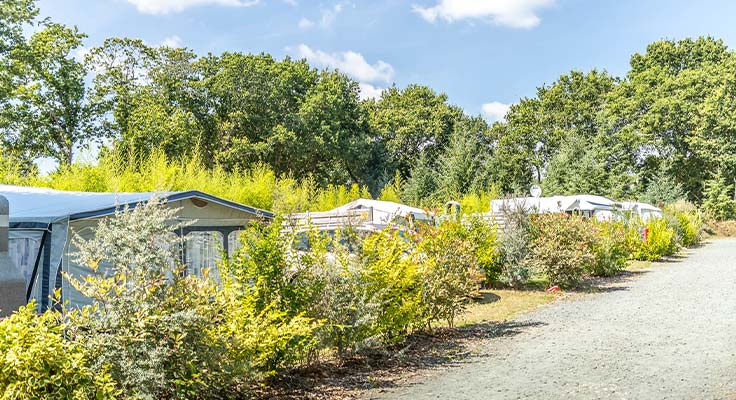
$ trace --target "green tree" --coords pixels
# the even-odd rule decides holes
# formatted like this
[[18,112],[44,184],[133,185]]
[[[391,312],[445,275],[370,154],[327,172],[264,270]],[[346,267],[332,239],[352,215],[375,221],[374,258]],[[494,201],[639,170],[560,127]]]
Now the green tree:
[[455,130],[451,136],[449,145],[439,157],[437,170],[438,178],[438,195],[443,202],[458,198],[463,195],[474,192],[482,192],[488,190],[493,185],[495,177],[492,169],[493,147],[492,138],[487,123],[480,117],[464,117],[456,123]]
[[576,71],[563,75],[551,85],[539,87],[535,97],[522,99],[518,104],[512,105],[506,117],[507,121],[494,129],[497,136],[497,170],[504,170],[501,182],[504,190],[509,191],[526,187],[534,181],[538,183],[542,181],[546,167],[557,152],[565,139],[574,135],[589,141],[598,135],[600,125],[598,115],[604,105],[606,96],[615,86],[616,80],[606,73],[593,70],[587,73]]
[[736,217],[736,200],[734,200],[734,186],[729,183],[721,170],[714,176],[705,182],[704,187],[704,200],[702,204],[703,210],[716,220],[721,220],[732,219]]
[[456,123],[463,116],[461,108],[448,104],[446,94],[438,94],[426,86],[410,85],[403,89],[392,87],[384,91],[378,100],[369,101],[370,120],[376,136],[375,140],[385,145],[387,169],[392,173],[397,170],[405,177],[410,176],[412,169],[422,157],[433,159],[439,156],[444,148],[448,145]]
[[43,22],[41,29],[32,34],[27,42],[18,42],[10,52],[10,60],[12,65],[11,100],[4,103],[0,115],[0,129],[9,148],[30,158],[42,156],[52,157],[61,164],[71,164],[75,149],[102,138],[95,122],[99,114],[97,105],[89,101],[85,85],[86,70],[83,64],[75,59],[73,55],[82,45],[83,36],[77,29],[50,22]]
[[708,177],[706,172],[715,168],[717,159],[711,154],[699,152],[694,142],[704,134],[708,136],[707,130],[698,128],[699,121],[704,128],[713,125],[702,117],[706,101],[718,88],[729,73],[726,67],[734,56],[721,41],[706,37],[696,39],[672,40],[662,40],[650,44],[644,54],[634,54],[631,59],[631,69],[626,80],[613,91],[609,97],[605,112],[607,133],[630,147],[641,179],[640,183],[645,184],[662,171],[673,178],[675,183],[681,185],[691,200],[697,200],[702,192],[704,182]]

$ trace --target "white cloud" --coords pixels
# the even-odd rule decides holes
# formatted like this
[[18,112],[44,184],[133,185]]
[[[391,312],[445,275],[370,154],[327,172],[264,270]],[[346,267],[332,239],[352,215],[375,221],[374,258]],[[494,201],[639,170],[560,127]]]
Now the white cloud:
[[343,8],[343,4],[337,3],[332,8],[328,9],[323,9],[321,13],[320,25],[322,28],[326,28],[332,25],[336,19],[338,14],[342,12]]
[[161,15],[180,12],[188,8],[200,6],[213,5],[233,7],[249,7],[258,4],[261,0],[126,0],[135,6],[139,12],[146,14]]
[[177,35],[173,35],[166,38],[161,42],[160,46],[166,47],[177,48],[183,47],[183,43],[182,39],[178,36]]
[[322,8],[319,19],[317,23],[307,18],[302,18],[298,24],[299,28],[304,29],[309,29],[314,27],[318,25],[321,29],[326,29],[332,26],[336,20],[338,15],[343,11],[344,7],[343,3],[338,3],[330,8]]
[[483,114],[489,122],[505,122],[505,117],[509,110],[510,106],[511,105],[495,101],[489,103],[483,104],[481,109]]
[[309,19],[305,18],[302,18],[298,23],[298,27],[302,29],[308,29],[314,27],[315,23]]
[[377,87],[370,84],[361,82],[359,86],[360,91],[359,96],[361,100],[372,99],[379,98],[385,89],[383,88]]
[[314,50],[304,44],[300,44],[297,48],[293,49],[287,48],[287,50],[297,58],[304,58],[311,64],[323,67],[337,69],[361,82],[390,82],[394,75],[394,70],[391,65],[381,60],[379,60],[373,64],[369,64],[361,54],[356,52],[350,51],[333,53],[329,53],[319,50]]
[[431,7],[424,7],[413,4],[412,9],[428,22],[434,22],[439,19],[450,22],[472,19],[481,20],[496,24],[517,28],[530,28],[536,26],[541,22],[537,13],[539,9],[553,5],[556,0],[438,0],[437,4]]

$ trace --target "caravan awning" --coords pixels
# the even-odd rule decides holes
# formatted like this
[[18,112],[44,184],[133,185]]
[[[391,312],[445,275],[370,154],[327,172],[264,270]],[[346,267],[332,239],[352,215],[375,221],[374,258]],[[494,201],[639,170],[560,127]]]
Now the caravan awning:
[[[114,214],[116,210],[125,207],[134,207],[138,204],[148,201],[155,193],[154,192],[122,193],[70,192],[43,188],[0,185],[0,194],[6,197],[10,204],[10,222],[20,223],[32,221],[49,223],[64,219],[75,220],[99,217]],[[196,198],[261,216],[265,218],[273,218],[273,213],[216,197],[199,191],[192,190],[188,191],[158,193],[168,201],[176,201]]]

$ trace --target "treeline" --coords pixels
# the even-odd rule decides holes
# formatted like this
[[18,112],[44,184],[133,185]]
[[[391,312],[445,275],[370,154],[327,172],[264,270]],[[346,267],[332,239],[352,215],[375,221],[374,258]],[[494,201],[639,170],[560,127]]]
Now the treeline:
[[[32,161],[42,156],[58,160],[60,174],[74,163],[75,150],[96,143],[104,143],[100,158],[110,157],[144,165],[149,155],[161,152],[170,160],[202,159],[203,167],[236,174],[265,166],[277,177],[312,181],[317,188],[358,185],[376,198],[388,186],[405,202],[420,206],[435,205],[464,196],[526,191],[531,184],[540,183],[548,194],[593,193],[619,198],[637,198],[655,203],[680,199],[717,204],[734,197],[736,134],[736,56],[719,40],[708,38],[658,41],[649,45],[643,54],[633,54],[629,74],[619,79],[603,71],[571,72],[512,106],[504,121],[490,125],[479,116],[469,116],[448,101],[447,96],[420,85],[387,88],[378,99],[361,100],[358,83],[338,71],[314,69],[303,60],[277,60],[267,54],[228,53],[199,56],[189,49],[151,46],[138,39],[111,38],[79,58],[85,36],[76,29],[39,19],[35,0],[5,0],[0,6],[0,126],[3,143],[2,165],[29,176],[35,173]],[[729,204],[724,213],[736,213],[736,204]]]

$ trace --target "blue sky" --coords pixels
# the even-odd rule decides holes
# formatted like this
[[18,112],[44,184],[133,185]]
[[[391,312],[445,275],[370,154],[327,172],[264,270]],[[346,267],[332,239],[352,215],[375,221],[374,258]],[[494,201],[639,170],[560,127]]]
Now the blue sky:
[[153,45],[166,44],[189,47],[201,54],[227,51],[268,52],[279,58],[288,55],[307,58],[314,66],[339,68],[361,82],[364,96],[372,96],[391,84],[402,86],[412,83],[423,84],[448,94],[451,102],[464,108],[468,114],[481,114],[485,104],[485,116],[491,120],[499,118],[505,106],[525,96],[533,95],[537,86],[554,81],[559,75],[573,69],[604,69],[616,75],[626,74],[630,54],[644,50],[648,43],[657,39],[709,35],[724,39],[729,46],[736,44],[736,25],[731,17],[736,14],[736,1],[623,0],[617,1],[571,0],[308,0],[40,0],[42,15],[76,26],[89,35],[86,47],[98,46],[107,36],[138,37]]

